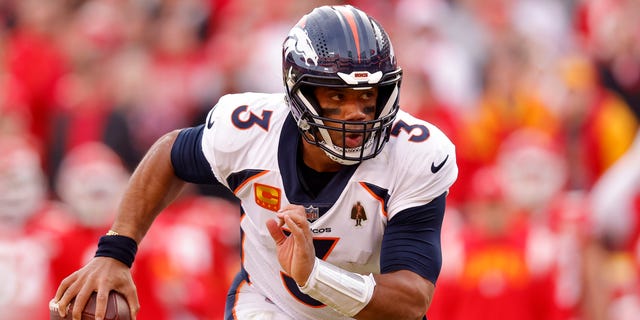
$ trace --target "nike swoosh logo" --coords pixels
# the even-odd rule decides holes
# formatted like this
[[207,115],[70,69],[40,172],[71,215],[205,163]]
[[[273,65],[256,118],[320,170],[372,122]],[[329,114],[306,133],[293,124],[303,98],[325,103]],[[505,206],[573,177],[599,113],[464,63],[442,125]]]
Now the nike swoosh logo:
[[209,116],[207,120],[207,128],[210,129],[211,129],[215,121],[214,122],[213,117],[210,113]]
[[431,167],[431,172],[435,174],[436,173],[442,168],[447,161],[449,156],[448,154],[446,157],[440,164],[436,165],[434,164],[436,163],[432,162]]

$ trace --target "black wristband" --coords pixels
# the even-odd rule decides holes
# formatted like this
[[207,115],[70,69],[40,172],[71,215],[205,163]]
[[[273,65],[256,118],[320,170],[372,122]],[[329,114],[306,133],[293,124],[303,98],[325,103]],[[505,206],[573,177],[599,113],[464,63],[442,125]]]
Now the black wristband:
[[134,261],[137,250],[137,244],[135,240],[129,237],[120,235],[107,235],[100,237],[95,257],[111,257],[125,264],[130,268]]

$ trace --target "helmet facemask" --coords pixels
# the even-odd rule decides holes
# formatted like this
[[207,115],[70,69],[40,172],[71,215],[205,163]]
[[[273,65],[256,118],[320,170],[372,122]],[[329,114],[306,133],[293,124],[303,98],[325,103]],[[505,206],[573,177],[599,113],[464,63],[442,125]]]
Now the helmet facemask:
[[[389,138],[391,126],[398,110],[397,106],[399,93],[399,84],[395,82],[378,86],[378,96],[376,104],[376,110],[374,119],[369,121],[346,121],[329,118],[322,115],[321,108],[314,95],[313,86],[303,83],[293,88],[290,104],[297,105],[291,107],[301,112],[292,112],[304,139],[309,143],[319,147],[334,161],[344,165],[352,165],[374,157],[381,152],[383,147]],[[357,147],[346,147],[346,137],[351,134],[358,134],[364,137],[362,144]],[[330,85],[331,87],[359,89],[368,89],[372,86],[361,86],[357,87],[342,85]],[[336,132],[343,140],[334,142],[331,137],[331,132]]]

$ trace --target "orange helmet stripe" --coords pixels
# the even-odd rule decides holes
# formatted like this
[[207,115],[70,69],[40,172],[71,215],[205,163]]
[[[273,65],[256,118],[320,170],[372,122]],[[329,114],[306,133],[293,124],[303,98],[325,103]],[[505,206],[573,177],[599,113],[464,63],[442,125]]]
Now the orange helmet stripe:
[[354,13],[350,10],[347,9],[343,7],[337,7],[340,12],[345,18],[347,22],[348,23],[353,35],[356,47],[358,61],[360,61],[360,42],[359,37],[358,28],[356,24]]

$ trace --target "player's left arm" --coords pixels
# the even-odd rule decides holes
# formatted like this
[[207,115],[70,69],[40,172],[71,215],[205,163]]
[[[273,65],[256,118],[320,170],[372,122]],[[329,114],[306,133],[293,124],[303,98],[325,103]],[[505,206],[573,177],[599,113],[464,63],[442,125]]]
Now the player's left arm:
[[[441,239],[441,228],[445,210],[448,191],[457,178],[458,172],[455,154],[455,147],[447,137],[438,128],[411,118],[404,118],[399,129],[397,149],[399,154],[406,154],[410,151],[413,157],[402,157],[394,166],[397,170],[399,185],[395,187],[394,200],[389,203],[389,219],[385,229],[381,247],[380,274],[374,276],[376,284],[371,300],[354,318],[361,319],[423,319],[431,303],[442,264]],[[403,133],[404,130],[412,143],[401,143],[407,138]]]
[[389,222],[386,228],[382,243],[381,256],[381,275],[375,275],[376,286],[371,301],[355,318],[360,319],[422,319],[431,303],[435,289],[435,284],[441,269],[442,259],[440,238],[446,200],[446,194],[442,194],[426,205],[406,209],[394,216]]

